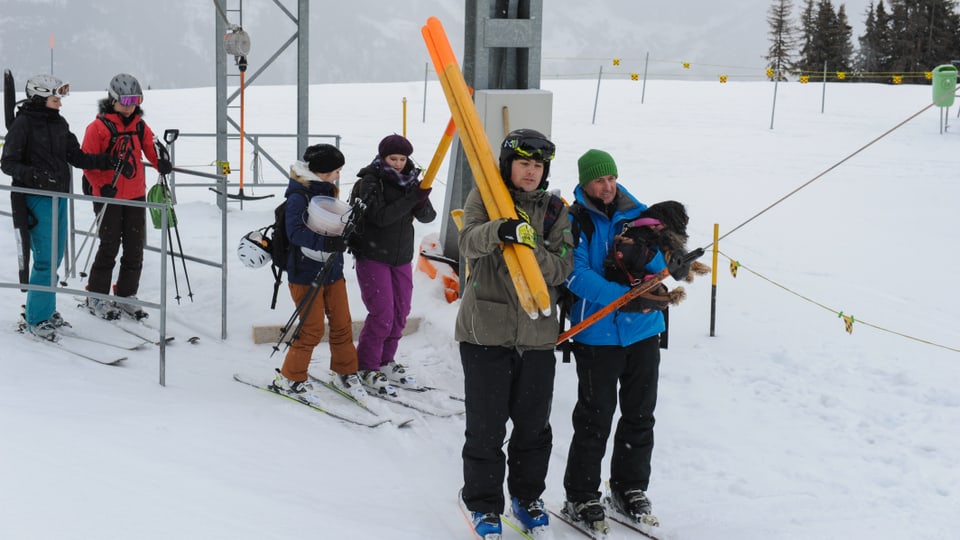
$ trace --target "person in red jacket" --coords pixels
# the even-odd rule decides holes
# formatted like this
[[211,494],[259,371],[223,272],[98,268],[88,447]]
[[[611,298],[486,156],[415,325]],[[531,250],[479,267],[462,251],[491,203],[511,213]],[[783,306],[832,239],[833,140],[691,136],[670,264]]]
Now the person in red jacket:
[[[89,186],[85,191],[97,196],[127,200],[145,201],[146,191],[145,173],[141,154],[163,175],[172,171],[171,162],[159,159],[153,143],[154,133],[142,118],[143,93],[139,81],[130,74],[122,73],[113,77],[108,88],[108,96],[100,101],[98,117],[87,126],[81,148],[88,153],[108,153],[120,160],[119,175],[113,171],[84,170],[84,177]],[[94,203],[95,214],[101,215],[98,232],[99,247],[90,270],[87,288],[91,292],[109,294],[117,255],[122,244],[123,249],[114,294],[119,298],[135,298],[138,291],[143,262],[143,252],[146,239],[146,208],[121,205]],[[138,320],[148,316],[139,306],[119,300],[114,302],[88,297],[87,304],[90,313],[109,320],[116,319],[126,314]]]

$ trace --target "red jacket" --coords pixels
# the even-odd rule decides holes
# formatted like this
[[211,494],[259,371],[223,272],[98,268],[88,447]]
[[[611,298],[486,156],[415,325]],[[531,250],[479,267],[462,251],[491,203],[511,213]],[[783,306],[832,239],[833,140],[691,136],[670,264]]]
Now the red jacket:
[[[120,175],[116,181],[117,199],[131,200],[146,197],[146,180],[145,169],[141,159],[143,155],[155,168],[159,161],[153,144],[154,134],[148,125],[144,122],[143,141],[137,136],[136,124],[141,120],[142,110],[138,107],[131,115],[129,122],[125,124],[117,112],[101,112],[106,119],[113,122],[117,129],[118,135],[117,142],[127,137],[133,145],[131,154],[136,166],[134,177],[130,178]],[[109,153],[119,159],[116,149],[108,148],[111,137],[111,131],[98,117],[87,126],[81,148],[85,153]],[[93,188],[93,195],[100,196],[100,187],[111,183],[115,172],[111,170],[106,171],[85,169],[84,174],[87,180]],[[129,138],[123,134],[130,134]]]

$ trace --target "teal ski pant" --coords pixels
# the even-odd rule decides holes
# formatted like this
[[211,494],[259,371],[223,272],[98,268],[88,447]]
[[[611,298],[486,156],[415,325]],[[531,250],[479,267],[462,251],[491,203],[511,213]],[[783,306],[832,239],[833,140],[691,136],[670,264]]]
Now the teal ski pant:
[[[32,285],[50,286],[56,283],[55,269],[61,264],[65,250],[67,231],[67,198],[59,198],[57,212],[58,219],[56,257],[56,265],[52,260],[51,249],[53,241],[53,197],[29,195],[26,197],[28,207],[38,221],[30,230],[32,265],[29,282]],[[29,290],[27,293],[25,317],[28,324],[33,325],[48,320],[56,309],[56,295],[52,292]]]

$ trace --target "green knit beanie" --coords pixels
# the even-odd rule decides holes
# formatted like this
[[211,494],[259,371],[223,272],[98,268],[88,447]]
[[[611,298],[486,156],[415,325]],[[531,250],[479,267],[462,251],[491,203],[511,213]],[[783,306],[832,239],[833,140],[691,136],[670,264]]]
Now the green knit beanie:
[[578,161],[579,177],[579,184],[583,186],[596,179],[602,176],[611,175],[618,177],[618,173],[616,164],[612,156],[608,153],[604,151],[595,149],[590,149],[581,156]]

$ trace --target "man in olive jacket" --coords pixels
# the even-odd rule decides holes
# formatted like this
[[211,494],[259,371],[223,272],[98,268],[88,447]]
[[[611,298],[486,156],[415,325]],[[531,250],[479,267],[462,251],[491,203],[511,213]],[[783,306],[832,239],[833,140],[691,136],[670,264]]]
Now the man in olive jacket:
[[[505,465],[509,464],[508,488],[514,513],[527,530],[546,528],[549,523],[540,497],[544,489],[549,457],[552,449],[552,432],[549,422],[555,370],[554,350],[560,327],[556,314],[532,319],[522,308],[501,251],[501,243],[518,243],[517,249],[533,249],[552,300],[557,301],[557,288],[573,269],[572,244],[567,207],[559,199],[545,191],[550,162],[554,154],[554,144],[536,131],[524,129],[511,132],[501,145],[500,168],[521,219],[490,220],[477,189],[472,190],[466,200],[459,249],[469,269],[455,328],[455,338],[459,343],[465,382],[466,418],[465,443],[462,451],[464,482],[462,501],[470,512],[478,536],[501,532],[500,515],[504,508],[503,484]],[[506,437],[506,420],[511,419],[514,427],[509,439],[507,463],[501,447]]]

